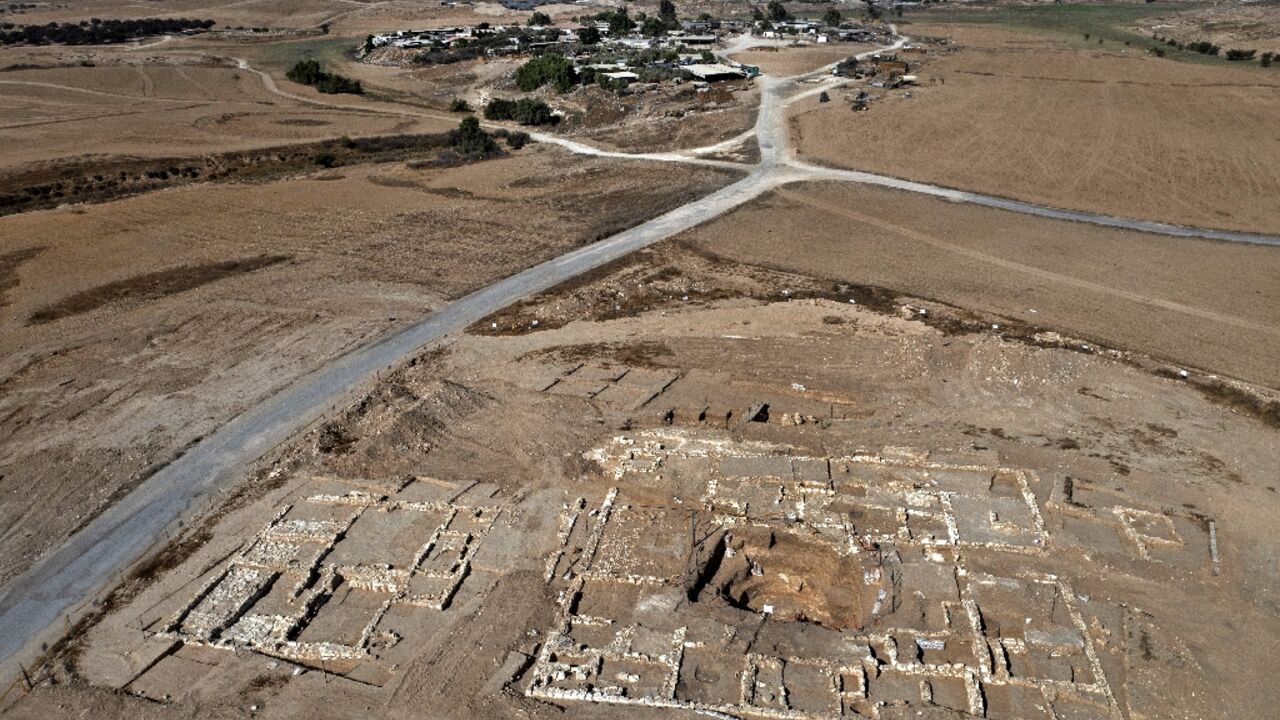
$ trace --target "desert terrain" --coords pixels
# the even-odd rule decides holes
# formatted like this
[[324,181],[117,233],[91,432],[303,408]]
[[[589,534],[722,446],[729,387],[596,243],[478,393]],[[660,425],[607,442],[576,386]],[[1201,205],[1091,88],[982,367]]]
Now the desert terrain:
[[[828,6],[680,4],[628,6],[637,31],[616,31],[618,4],[554,4],[515,9],[495,3],[188,1],[159,7],[72,1],[4,6],[0,24],[163,18],[209,19],[213,26],[103,45],[9,43],[0,53],[0,545],[0,718],[390,717],[395,718],[1148,718],[1262,717],[1276,702],[1280,557],[1269,537],[1279,513],[1280,378],[1279,68],[1176,49],[1155,53],[1153,35],[1272,48],[1263,6],[1117,5],[844,8],[836,27],[821,18]],[[562,53],[557,80],[528,84],[527,68]],[[342,90],[298,73],[310,61]]]
[[[1208,717],[1243,709],[1272,691],[1260,676],[1234,671],[1234,659],[1266,666],[1277,594],[1274,548],[1243,539],[1264,532],[1275,511],[1273,428],[1213,401],[1178,379],[1162,378],[1115,357],[1031,344],[990,331],[958,331],[948,308],[901,297],[880,306],[860,288],[834,293],[828,281],[713,257],[681,242],[642,254],[600,276],[536,298],[430,353],[325,424],[272,455],[260,470],[255,499],[202,529],[210,539],[157,582],[144,584],[81,640],[73,654],[76,682],[165,703],[175,714],[344,715],[369,709],[391,717],[552,717],[560,704],[577,717],[635,716],[645,696],[680,717],[702,710],[766,717],[783,706],[798,717],[858,716],[928,705],[936,717]],[[70,710],[96,703],[104,691],[51,688],[45,698]],[[994,660],[973,661],[974,643],[993,648]],[[420,543],[421,570],[401,570]],[[147,706],[116,698],[122,712]],[[738,676],[754,677],[744,698]]]
[[924,36],[946,36],[952,40],[918,65],[919,85],[909,95],[889,95],[871,112],[851,114],[846,102],[812,103],[794,118],[800,155],[815,161],[1039,203],[1174,223],[1258,231],[1275,230],[1274,199],[1280,192],[1280,145],[1274,133],[1274,118],[1280,110],[1280,74],[1253,68],[1208,66],[1145,55],[1140,47],[1113,43],[1085,50],[1058,36],[982,26],[914,24],[910,30]]

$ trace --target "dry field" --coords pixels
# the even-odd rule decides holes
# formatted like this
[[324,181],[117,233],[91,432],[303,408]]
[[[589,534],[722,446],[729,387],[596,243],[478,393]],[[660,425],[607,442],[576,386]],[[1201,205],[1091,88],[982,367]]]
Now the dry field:
[[1280,194],[1280,144],[1275,129],[1280,107],[1280,74],[1245,68],[1200,65],[1146,56],[1139,51],[1079,50],[1046,36],[967,27],[911,25],[904,32],[954,38],[960,49],[935,56],[919,68],[920,84],[907,99],[901,92],[873,104],[869,112],[851,113],[845,101],[820,105],[815,99],[795,108],[794,128],[801,156],[822,163],[871,171],[1051,205],[1185,224],[1275,233],[1280,230],[1275,200]]
[[854,43],[831,43],[829,44],[813,44],[797,47],[760,47],[732,54],[732,59],[748,64],[759,66],[763,73],[783,77],[796,75],[814,71],[870,49],[869,45]]
[[[1267,538],[1277,510],[1275,428],[1208,400],[1186,383],[1159,377],[1115,359],[959,330],[947,307],[905,320],[901,300],[850,288],[863,302],[853,306],[833,293],[830,281],[701,253],[688,243],[668,243],[497,316],[500,332],[464,335],[385,379],[366,397],[270,456],[249,484],[249,500],[193,531],[201,543],[131,588],[80,641],[59,679],[10,705],[9,717],[76,716],[92,707],[97,717],[316,717],[656,718],[718,713],[750,717],[902,717],[1014,719],[1255,716],[1273,704],[1280,558]],[[647,698],[675,709],[638,708]]]
[[1280,257],[1273,248],[1167,238],[1026,217],[899,192],[853,185],[815,183],[789,186],[685,235],[705,252],[856,285],[870,285],[992,313],[1011,320],[1054,329],[1106,345],[1122,347],[1274,388],[1280,387],[1280,371],[1273,359],[1280,350]]
[[0,60],[42,67],[0,73],[0,105],[4,110],[0,139],[8,149],[0,160],[0,167],[6,168],[84,156],[167,157],[256,148],[336,137],[438,131],[456,124],[455,118],[424,115],[416,110],[390,111],[386,104],[320,96],[280,77],[274,93],[259,76],[217,55],[142,52],[130,54],[114,50],[91,51],[94,67],[77,65],[86,52],[62,49],[0,50]]
[[4,287],[0,341],[0,495],[0,579],[10,578],[174,454],[259,399],[326,361],[475,288],[663,212],[730,180],[729,174],[710,170],[685,173],[676,183],[659,164],[593,161],[534,147],[514,157],[446,170],[418,171],[394,164],[342,168],[270,184],[207,184],[175,188],[107,204],[0,217],[0,287]]

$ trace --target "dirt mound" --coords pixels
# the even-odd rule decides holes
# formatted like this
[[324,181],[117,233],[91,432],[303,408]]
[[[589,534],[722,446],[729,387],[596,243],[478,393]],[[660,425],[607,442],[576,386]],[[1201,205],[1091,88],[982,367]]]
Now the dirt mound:
[[707,581],[697,586],[691,594],[695,600],[702,602],[723,601],[737,608],[770,615],[776,620],[817,624],[835,630],[862,629],[870,617],[871,604],[876,598],[862,583],[850,583],[848,579],[877,574],[874,567],[865,567],[857,555],[839,555],[826,544],[811,542],[802,536],[757,528],[743,528],[724,534],[706,566]]

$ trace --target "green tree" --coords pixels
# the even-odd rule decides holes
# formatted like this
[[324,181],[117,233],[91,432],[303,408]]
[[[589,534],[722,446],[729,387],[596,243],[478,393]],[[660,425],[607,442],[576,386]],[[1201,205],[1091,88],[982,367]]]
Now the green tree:
[[494,98],[485,106],[484,115],[486,119],[498,121],[513,120],[515,115],[516,102],[511,100],[499,98]]
[[767,5],[768,16],[771,21],[776,22],[780,22],[790,20],[792,16],[787,10],[784,4],[776,0],[770,0]]
[[646,37],[657,37],[662,35],[666,32],[667,28],[661,19],[654,17],[645,17],[641,24],[640,33]]
[[470,112],[473,110],[464,98],[454,98],[450,105],[450,111],[455,112]]
[[551,17],[547,14],[536,10],[529,19],[527,24],[530,26],[549,26],[553,24]]
[[609,17],[609,33],[613,36],[620,36],[625,35],[631,31],[635,24],[631,19],[625,7],[612,13]]
[[581,44],[589,46],[599,44],[601,37],[599,31],[593,26],[587,26],[578,30],[578,39]]
[[576,83],[578,78],[572,62],[560,54],[549,53],[530,60],[516,70],[515,77],[517,86],[522,90],[528,92],[550,83],[561,93],[569,91]]
[[841,14],[835,7],[827,10],[823,17],[824,24],[833,27],[839,26],[843,19]]
[[679,23],[676,6],[671,0],[661,0],[659,8],[659,18],[668,30],[679,28]]
[[465,158],[479,158],[497,155],[501,152],[495,140],[481,128],[478,119],[473,116],[468,116],[461,121],[458,128],[449,133],[450,147]]

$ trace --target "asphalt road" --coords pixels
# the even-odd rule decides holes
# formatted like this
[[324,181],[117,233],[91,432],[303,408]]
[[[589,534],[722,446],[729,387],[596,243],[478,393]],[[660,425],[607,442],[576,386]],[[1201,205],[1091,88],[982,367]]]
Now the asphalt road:
[[1033,215],[1174,236],[1280,245],[1280,237],[1178,226],[1040,206],[868,173],[821,168],[796,161],[790,148],[785,106],[837,82],[829,79],[800,88],[786,79],[761,78],[761,105],[755,130],[762,161],[753,167],[696,158],[707,148],[674,153],[628,154],[604,151],[571,141],[539,136],[575,152],[600,156],[719,165],[751,170],[746,177],[719,191],[617,235],[530,268],[447,305],[416,324],[339,359],[256,405],[189,449],[4,588],[0,601],[0,669],[16,660],[20,651],[146,553],[181,519],[192,515],[210,495],[229,485],[250,465],[386,368],[430,344],[510,304],[714,218],[782,184],[811,180],[851,181],[883,186]]

